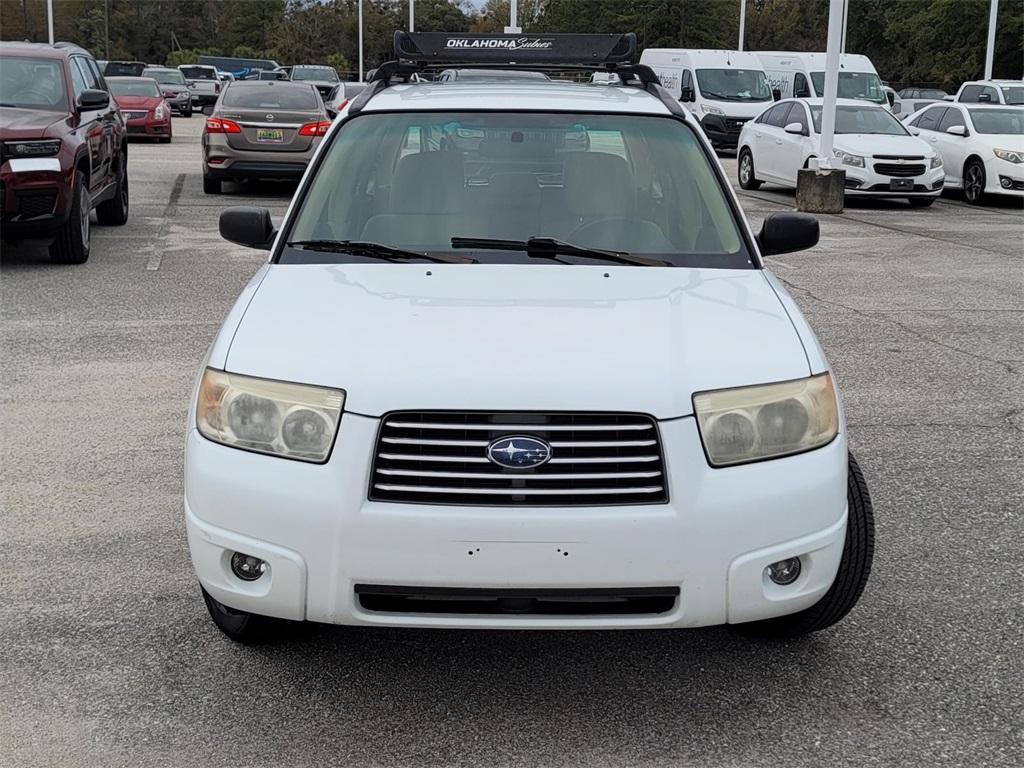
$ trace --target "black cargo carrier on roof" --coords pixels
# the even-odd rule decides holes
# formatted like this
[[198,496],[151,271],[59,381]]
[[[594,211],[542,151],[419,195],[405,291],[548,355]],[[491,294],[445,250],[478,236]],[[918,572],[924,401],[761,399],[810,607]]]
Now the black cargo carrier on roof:
[[636,37],[634,33],[618,34],[559,34],[525,35],[428,33],[396,31],[394,37],[395,54],[398,59],[425,65],[452,64],[534,64],[563,64],[582,65],[587,64],[632,63],[636,53]]

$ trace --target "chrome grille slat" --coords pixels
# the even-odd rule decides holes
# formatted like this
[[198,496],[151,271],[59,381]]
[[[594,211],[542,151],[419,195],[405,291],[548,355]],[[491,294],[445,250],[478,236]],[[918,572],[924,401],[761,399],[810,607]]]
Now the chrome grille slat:
[[[394,412],[382,420],[369,490],[370,500],[403,503],[491,506],[574,506],[656,504],[668,502],[660,441],[656,421],[647,415],[632,413],[461,412],[437,411],[433,412]],[[492,441],[512,435],[539,439],[551,446],[550,460],[531,468],[509,468],[494,462],[487,455]]]
[[377,483],[374,487],[380,490],[416,493],[424,493],[474,495],[508,495],[512,496],[523,495],[605,495],[611,493],[633,493],[644,494],[659,493],[663,491],[663,486],[648,486],[610,489],[610,488],[537,489],[517,488],[512,490],[506,489],[493,489],[445,487],[413,485],[383,484]]

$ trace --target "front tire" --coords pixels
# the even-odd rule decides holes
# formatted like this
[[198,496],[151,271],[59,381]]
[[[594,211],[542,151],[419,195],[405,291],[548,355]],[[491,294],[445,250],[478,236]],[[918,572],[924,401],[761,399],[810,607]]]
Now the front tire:
[[72,192],[72,203],[68,219],[49,248],[51,262],[58,264],[81,264],[86,262],[90,256],[91,233],[90,215],[91,211],[91,200],[84,175],[79,169],[75,174],[75,182]]
[[742,189],[751,191],[759,189],[762,183],[755,175],[752,155],[749,149],[745,148],[740,153],[738,163],[738,173],[740,185]]
[[842,558],[834,582],[824,596],[811,607],[796,613],[764,620],[734,625],[733,629],[739,633],[754,637],[770,639],[787,639],[822,630],[840,621],[858,602],[870,574],[874,549],[874,524],[873,509],[867,486],[856,459],[850,454],[848,464],[848,518]]
[[908,201],[911,207],[915,207],[922,208],[930,207],[934,202],[934,198],[908,198]]
[[181,115],[186,118],[190,118],[193,114],[193,110],[191,104],[181,111]]
[[968,161],[965,165],[963,175],[963,185],[965,197],[968,203],[974,205],[978,205],[982,204],[985,195],[986,179],[984,164],[979,160],[975,158]]
[[213,622],[223,634],[232,640],[244,644],[258,644],[272,641],[280,638],[287,634],[289,629],[295,628],[295,622],[254,614],[234,609],[224,605],[211,596],[205,589],[201,587],[203,598]]

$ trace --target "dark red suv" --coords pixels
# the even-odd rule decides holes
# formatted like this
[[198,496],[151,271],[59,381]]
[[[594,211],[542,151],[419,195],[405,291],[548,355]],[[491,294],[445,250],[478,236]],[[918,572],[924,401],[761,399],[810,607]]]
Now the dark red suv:
[[126,131],[123,119],[91,54],[76,46],[59,42],[55,45],[7,42],[0,43],[0,197],[2,201],[2,236],[5,241],[48,239],[51,258],[56,263],[84,263],[90,253],[90,213],[95,208],[99,224],[120,225],[127,222],[129,202]]

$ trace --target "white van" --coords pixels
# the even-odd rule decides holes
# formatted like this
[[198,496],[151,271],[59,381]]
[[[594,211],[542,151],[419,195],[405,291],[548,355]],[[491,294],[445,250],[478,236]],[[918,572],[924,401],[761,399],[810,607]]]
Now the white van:
[[761,63],[752,53],[726,50],[666,49],[650,48],[643,51],[640,62],[653,69],[666,89],[687,106],[700,123],[706,135],[716,149],[723,148],[735,149],[743,123],[759,114],[774,98]]
[[[782,98],[824,97],[825,53],[773,52],[755,52],[767,75],[771,87],[780,91]],[[883,85],[873,64],[867,56],[856,54],[840,54],[838,97],[870,101],[891,110]]]

